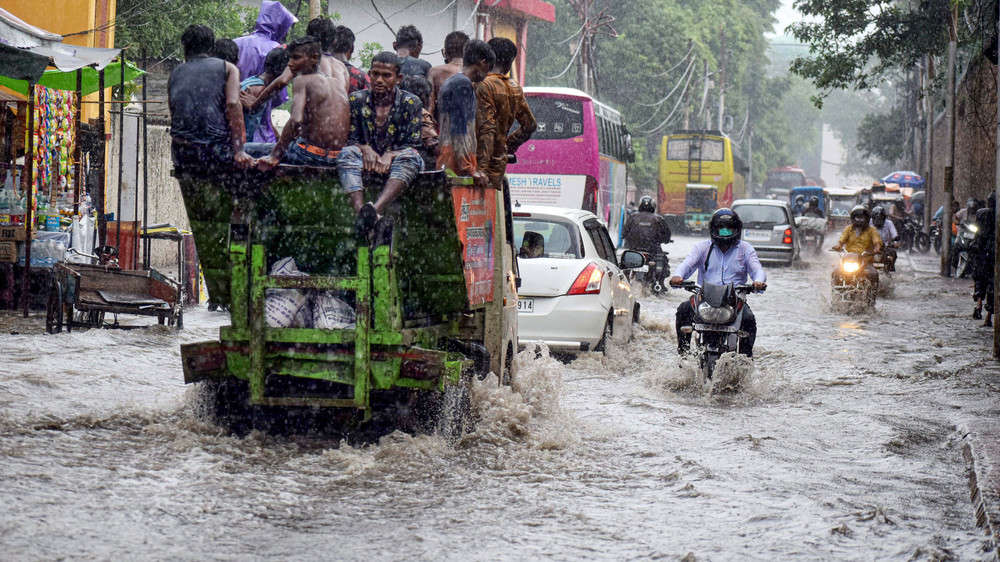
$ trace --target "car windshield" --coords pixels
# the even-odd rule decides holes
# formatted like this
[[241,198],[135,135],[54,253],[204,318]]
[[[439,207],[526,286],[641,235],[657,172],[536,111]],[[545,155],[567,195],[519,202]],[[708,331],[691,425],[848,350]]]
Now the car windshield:
[[[518,257],[526,258],[535,257],[542,257],[562,259],[578,259],[582,257],[580,247],[580,238],[576,225],[570,221],[552,218],[542,218],[514,217],[514,234],[516,247],[520,249]],[[529,243],[527,248],[523,244],[526,233],[533,233],[540,235],[542,243],[536,254],[532,252],[533,247],[537,247],[538,236],[534,235],[528,235]]]
[[771,205],[737,205],[732,210],[738,215],[745,226],[752,227],[769,226],[787,224],[788,222],[784,208]]

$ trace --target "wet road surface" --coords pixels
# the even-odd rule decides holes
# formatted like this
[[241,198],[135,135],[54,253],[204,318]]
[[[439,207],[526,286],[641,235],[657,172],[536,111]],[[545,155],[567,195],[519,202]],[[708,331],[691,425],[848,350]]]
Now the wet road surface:
[[[317,438],[233,437],[202,419],[199,388],[183,386],[178,343],[214,339],[226,316],[201,309],[187,312],[183,333],[159,327],[132,331],[108,330],[39,335],[41,324],[4,316],[0,378],[0,540],[7,560],[60,558],[440,560],[547,559],[784,559],[989,559],[993,557],[972,513],[958,427],[966,421],[1000,416],[1000,371],[988,357],[992,332],[971,319],[970,281],[939,279],[935,255],[908,257],[903,253],[892,298],[880,299],[874,313],[850,316],[829,309],[830,254],[808,267],[768,267],[769,290],[749,298],[759,324],[754,368],[737,394],[707,395],[697,383],[693,365],[681,364],[674,350],[673,311],[687,292],[642,301],[642,327],[631,344],[614,347],[607,357],[589,353],[567,364],[523,352],[514,389],[479,384],[473,401],[482,419],[474,432],[455,445],[437,436],[390,435],[374,446],[352,447]],[[694,239],[682,239],[670,248],[673,269]]]

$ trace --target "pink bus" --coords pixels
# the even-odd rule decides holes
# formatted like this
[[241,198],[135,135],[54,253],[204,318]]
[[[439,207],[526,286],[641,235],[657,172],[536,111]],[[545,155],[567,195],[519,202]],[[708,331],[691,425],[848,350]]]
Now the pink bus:
[[623,225],[627,200],[627,163],[634,161],[630,136],[620,113],[579,90],[568,88],[528,87],[523,89],[539,127],[530,140],[518,149],[517,162],[506,167],[513,205],[542,205],[585,209],[594,213],[603,221],[616,242]]

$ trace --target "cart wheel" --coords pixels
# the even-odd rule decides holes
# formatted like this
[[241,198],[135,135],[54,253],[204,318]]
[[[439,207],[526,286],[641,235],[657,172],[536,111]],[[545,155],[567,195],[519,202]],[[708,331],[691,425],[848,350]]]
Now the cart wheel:
[[97,311],[89,311],[87,314],[87,322],[88,326],[95,328],[103,328],[104,313]]
[[53,281],[50,287],[49,295],[47,303],[46,328],[47,333],[52,334],[61,332],[63,322],[62,315],[63,313],[61,283],[57,281]]

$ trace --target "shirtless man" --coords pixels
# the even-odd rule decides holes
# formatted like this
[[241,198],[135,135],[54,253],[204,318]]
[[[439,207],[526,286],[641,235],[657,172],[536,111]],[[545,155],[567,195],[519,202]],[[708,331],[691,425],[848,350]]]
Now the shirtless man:
[[[307,28],[307,36],[312,37],[319,42],[322,50],[320,56],[318,71],[322,74],[334,78],[336,87],[342,87],[346,94],[350,94],[350,75],[343,62],[325,53],[329,52],[334,38],[335,26],[330,18],[318,17],[310,21]],[[295,75],[289,67],[280,75],[255,96],[247,92],[241,93],[241,103],[248,112],[253,112],[274,93],[287,87]]]
[[436,121],[439,117],[436,110],[437,100],[441,87],[447,79],[461,71],[463,66],[463,56],[465,47],[469,40],[468,35],[461,31],[453,31],[446,36],[443,51],[445,63],[434,67],[430,71],[428,77],[432,87],[432,91],[426,108]]
[[340,150],[346,142],[350,126],[350,115],[346,89],[333,78],[318,72],[321,54],[319,41],[309,35],[291,42],[287,48],[289,55],[288,68],[293,72],[293,100],[290,119],[285,126],[277,143],[252,143],[246,147],[252,156],[264,156],[255,162],[257,168],[264,171],[269,170],[279,163],[301,165],[335,167]]

